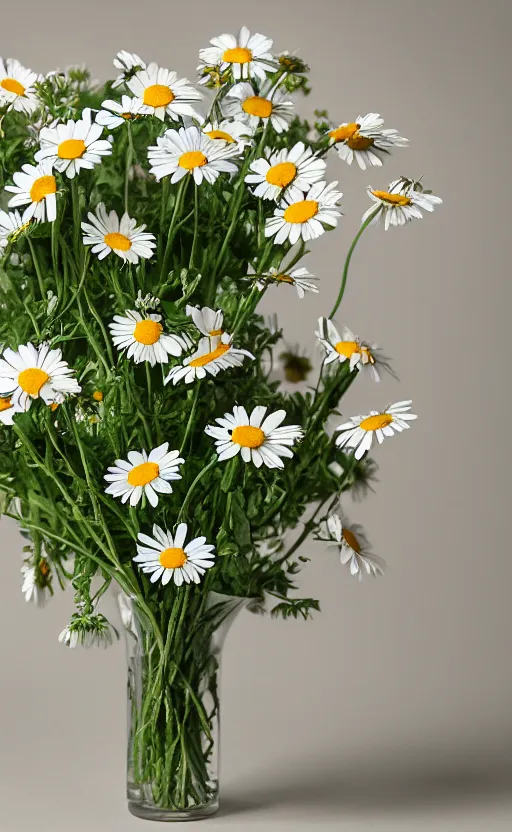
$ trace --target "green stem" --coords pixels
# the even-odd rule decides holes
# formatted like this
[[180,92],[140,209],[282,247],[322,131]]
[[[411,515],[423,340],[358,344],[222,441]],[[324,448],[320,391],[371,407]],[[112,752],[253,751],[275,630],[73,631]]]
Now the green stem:
[[197,485],[206,474],[209,471],[217,464],[217,455],[215,454],[207,465],[201,470],[192,483],[183,502],[179,512],[177,522],[179,523],[186,514],[187,509],[193,493]]
[[198,185],[194,182],[194,233],[189,262],[189,270],[193,268],[194,264],[197,242],[198,235],[199,215],[199,192]]
[[364,222],[357,233],[350,247],[345,261],[340,289],[334,306],[329,316],[330,319],[332,319],[339,307],[345,291],[349,268],[351,259],[356,246],[360,238],[365,230],[370,224],[382,208],[379,206]]
[[124,205],[125,213],[129,214],[129,180],[130,172],[133,156],[133,145],[131,125],[128,119],[126,123],[127,127],[127,134],[128,140],[126,154],[125,170],[124,193]]
[[196,381],[196,387],[193,398],[192,406],[190,410],[189,416],[186,427],[184,436],[181,444],[180,451],[180,456],[184,452],[187,440],[189,436],[194,421],[198,403],[200,388],[201,384],[201,380]]
[[42,300],[45,300],[46,296],[44,283],[44,279],[42,273],[38,259],[35,247],[32,241],[29,236],[28,241],[31,254],[38,281],[39,288]]
[[168,262],[173,241],[175,234],[175,227],[180,213],[185,192],[190,176],[186,175],[182,180],[179,185],[167,238],[165,250],[163,257],[160,278],[161,282],[166,276]]

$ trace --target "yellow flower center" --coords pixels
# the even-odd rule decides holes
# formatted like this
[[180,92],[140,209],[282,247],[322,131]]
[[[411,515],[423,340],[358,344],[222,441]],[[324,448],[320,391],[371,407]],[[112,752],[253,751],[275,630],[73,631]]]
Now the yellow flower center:
[[218,330],[213,330],[209,332],[209,336],[211,337],[215,337],[220,336],[223,334],[223,330],[221,329],[216,329]]
[[187,556],[182,548],[171,547],[164,550],[160,553],[159,559],[160,565],[167,569],[174,569],[182,567],[187,562]]
[[155,84],[147,87],[144,91],[143,100],[144,104],[156,108],[168,106],[175,98],[174,94],[168,85]]
[[355,136],[347,140],[346,144],[353,150],[357,150],[362,151],[366,150],[374,144],[374,139],[358,135]]
[[387,413],[383,413],[372,416],[365,418],[360,424],[360,428],[366,431],[375,431],[383,428],[389,425],[393,420],[393,416]]
[[212,130],[210,131],[206,131],[206,135],[213,140],[220,139],[225,141],[229,143],[234,143],[235,139],[226,132],[219,130]]
[[349,359],[355,353],[360,352],[357,342],[353,341],[341,341],[335,344],[335,351]]
[[387,203],[394,205],[405,206],[411,204],[411,199],[405,195],[399,194],[393,194],[383,191],[375,190],[377,191],[372,191],[372,194],[379,199]]
[[25,88],[20,82],[15,79],[11,78],[5,78],[0,82],[0,86],[7,91],[12,93],[18,96],[23,96],[25,93]]
[[360,553],[361,547],[356,537],[353,532],[348,529],[343,528],[342,533],[343,538],[350,548],[358,554]]
[[189,366],[193,367],[197,367],[204,366],[210,363],[220,357],[226,352],[230,349],[230,345],[221,343],[216,349],[211,352],[205,354],[194,359],[189,362]]
[[246,99],[242,104],[242,108],[247,114],[261,118],[269,118],[273,110],[273,106],[271,101],[262,97],[257,96],[253,96]]
[[290,276],[285,274],[279,274],[274,276],[275,281],[291,284],[293,285],[295,283],[294,279]]
[[317,201],[311,200],[304,200],[292,204],[287,207],[284,213],[284,219],[286,222],[294,224],[299,223],[304,223],[315,216],[318,212],[319,206]]
[[290,184],[297,174],[297,166],[291,162],[287,161],[273,166],[268,171],[266,175],[266,181],[270,184],[278,187],[283,188]]
[[144,486],[150,483],[159,476],[160,471],[157,463],[151,462],[146,462],[136,466],[129,471],[127,478],[128,483],[133,487]]
[[55,412],[58,408],[60,406],[59,403],[55,402],[54,402],[49,405],[51,412]]
[[238,426],[232,431],[231,438],[233,442],[243,447],[254,448],[258,448],[265,442],[265,433],[259,427],[247,426]]
[[41,560],[39,564],[39,570],[41,574],[43,577],[47,577],[50,573],[50,569],[48,564],[46,560]]
[[102,392],[98,390],[96,390],[95,392],[94,390],[93,396],[92,396],[95,401],[99,402],[103,401],[103,399],[104,397]]
[[82,157],[86,150],[86,146],[83,140],[79,139],[69,139],[60,143],[58,147],[57,154],[59,158],[71,160]]
[[187,170],[192,170],[197,167],[201,167],[207,164],[207,158],[201,151],[189,151],[181,155],[179,161],[179,166]]
[[133,336],[137,342],[146,345],[153,345],[158,341],[163,330],[163,328],[161,324],[155,321],[149,319],[141,321],[136,324]]
[[104,241],[106,245],[113,249],[116,249],[122,251],[127,251],[131,248],[132,244],[129,238],[122,234],[118,232],[113,232],[105,235],[104,237]]
[[224,63],[236,63],[243,64],[251,62],[253,57],[251,50],[241,47],[235,47],[237,48],[227,49],[224,53],[222,59]]
[[359,129],[360,125],[356,123],[350,123],[348,124],[339,126],[339,127],[329,132],[329,137],[333,139],[336,143],[337,142],[345,141],[354,137],[357,133]]
[[18,384],[24,392],[33,397],[37,397],[44,384],[49,380],[50,376],[44,371],[38,368],[28,368],[19,373],[18,380]]
[[126,120],[131,120],[133,117],[132,113],[128,112],[124,112],[126,113],[121,113],[121,117]]
[[2,412],[11,408],[12,404],[11,397],[0,397],[0,412]]
[[56,178],[52,175],[46,175],[35,180],[30,190],[30,195],[32,202],[39,202],[48,195],[56,193]]

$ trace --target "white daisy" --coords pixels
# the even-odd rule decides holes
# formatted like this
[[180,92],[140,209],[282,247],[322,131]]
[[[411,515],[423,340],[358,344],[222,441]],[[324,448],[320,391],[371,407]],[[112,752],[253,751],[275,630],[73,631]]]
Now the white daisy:
[[51,585],[51,574],[49,565],[46,558],[41,558],[37,567],[31,562],[25,561],[22,565],[21,570],[23,577],[22,590],[26,603],[33,603],[40,608],[44,607],[47,601],[52,596]]
[[83,647],[88,648],[99,646],[106,648],[112,645],[116,638],[118,638],[118,633],[102,613],[75,613],[72,617],[70,623],[59,635],[59,642],[70,648],[74,648],[79,644]]
[[34,84],[42,78],[36,73],[23,67],[17,59],[9,59],[5,61],[0,57],[0,109],[7,106],[7,110],[14,110],[28,114],[32,113],[41,103],[38,99]]
[[127,87],[142,103],[150,108],[152,114],[163,121],[167,113],[174,121],[184,116],[198,117],[192,103],[202,99],[201,93],[192,86],[187,79],[179,79],[176,72],[160,67],[156,63],[152,62],[144,69],[138,72],[126,82]]
[[416,181],[406,179],[402,177],[390,184],[387,191],[372,190],[371,186],[366,190],[374,204],[366,211],[362,218],[363,223],[374,213],[373,224],[383,224],[386,231],[391,226],[402,226],[415,218],[422,219],[422,210],[430,212],[434,211],[434,206],[442,203],[442,199],[424,191],[420,183]]
[[17,238],[30,224],[30,219],[26,215],[26,211],[22,216],[18,210],[7,212],[0,210],[0,249],[7,247],[8,244]]
[[120,102],[108,99],[102,102],[102,109],[96,114],[96,122],[108,130],[112,130],[124,124],[128,121],[135,120],[141,116],[151,114],[152,110],[146,106],[138,99],[123,94]]
[[137,226],[136,221],[124,213],[120,221],[117,214],[113,209],[108,215],[104,204],[100,203],[97,207],[95,215],[89,211],[88,216],[89,222],[81,222],[82,229],[85,233],[83,240],[84,245],[92,245],[92,253],[97,254],[100,261],[113,252],[125,261],[137,264],[140,258],[146,259],[151,257],[156,244],[154,235],[145,231],[146,225]]
[[208,568],[214,567],[214,545],[206,544],[206,537],[195,538],[185,545],[188,528],[186,523],[179,523],[174,535],[157,525],[153,525],[153,538],[143,533],[138,534],[137,554],[133,559],[141,568],[144,573],[151,575],[150,581],[154,583],[161,579],[162,585],[166,585],[172,580],[176,586],[193,583],[199,584],[202,576]]
[[5,185],[5,190],[15,194],[8,203],[9,207],[28,205],[24,213],[24,219],[32,218],[38,221],[47,221],[52,222],[56,219],[57,211],[56,197],[57,187],[56,179],[52,172],[52,161],[46,158],[36,166],[26,164],[22,166],[22,171],[14,173],[13,178],[15,185]]
[[113,61],[113,65],[122,72],[112,84],[112,88],[116,88],[125,83],[126,79],[137,72],[146,68],[146,63],[137,54],[129,52],[125,50],[121,50],[116,56]]
[[209,425],[205,428],[205,434],[214,437],[219,461],[230,459],[240,452],[244,463],[252,461],[258,469],[263,464],[270,468],[284,468],[282,457],[293,458],[293,453],[289,448],[304,435],[302,428],[298,425],[279,426],[286,417],[286,410],[279,410],[266,416],[267,407],[256,406],[249,417],[244,407],[234,406],[233,414],[227,413],[221,418],[215,420],[220,427]]
[[6,348],[0,361],[0,396],[10,396],[15,408],[24,411],[29,409],[33,399],[42,398],[46,404],[59,404],[69,395],[79,393],[82,389],[75,379],[70,376],[75,372],[62,358],[61,349],[51,349],[45,344],[36,347],[30,343],[19,347],[17,351]]
[[164,381],[164,385],[172,381],[174,386],[181,380],[188,384],[197,379],[204,379],[208,374],[214,377],[222,370],[242,366],[244,357],[255,358],[252,354],[246,350],[233,347],[230,334],[224,332],[221,336],[205,337],[200,340],[196,352],[184,360],[183,364],[173,367]]
[[18,412],[20,412],[18,408],[15,407],[12,400],[12,396],[8,396],[6,397],[0,397],[0,421],[2,424],[10,426],[13,425],[13,416]]
[[199,57],[202,62],[198,67],[198,73],[215,66],[217,66],[221,75],[230,69],[234,80],[253,78],[265,81],[267,71],[273,71],[273,67],[268,65],[273,59],[271,52],[272,40],[258,33],[251,35],[247,27],[243,26],[240,31],[238,37],[230,34],[223,34],[210,40],[211,46],[200,50]]
[[267,83],[258,93],[249,82],[242,82],[232,87],[227,94],[225,110],[226,114],[238,120],[246,122],[254,130],[258,127],[261,120],[265,126],[269,120],[276,133],[287,131],[294,115],[294,106],[292,101],[286,99],[286,93],[282,90],[277,89],[273,90]]
[[220,121],[211,121],[206,123],[202,128],[203,133],[212,140],[221,142],[223,141],[229,144],[236,143],[241,152],[245,146],[252,144],[254,131],[246,122],[227,119],[223,119]]
[[153,508],[158,504],[158,493],[170,494],[173,490],[170,481],[182,479],[178,472],[179,466],[185,462],[179,455],[179,450],[168,451],[170,443],[166,442],[153,450],[148,455],[145,450],[141,452],[129,451],[128,456],[128,461],[117,459],[114,466],[108,468],[108,473],[103,478],[111,484],[106,487],[105,492],[121,499],[122,503],[129,501],[130,506],[136,506],[144,494]]
[[339,552],[341,564],[348,566],[352,576],[361,580],[364,573],[374,577],[384,575],[385,561],[371,551],[371,547],[362,527],[358,524],[352,524],[337,514],[329,515],[326,524],[326,528],[329,539],[335,541],[335,545],[328,548],[334,548]]
[[133,358],[136,364],[147,361],[153,366],[157,363],[163,364],[169,362],[169,355],[179,357],[191,344],[187,338],[177,335],[164,333],[161,322],[162,316],[158,314],[148,314],[142,315],[138,310],[127,310],[125,316],[115,315],[113,321],[109,326],[115,346],[122,351],[127,349],[126,357],[129,359]]
[[297,142],[290,150],[284,148],[273,153],[267,148],[265,157],[257,159],[249,165],[251,173],[245,176],[245,181],[250,184],[256,184],[253,194],[257,197],[276,201],[285,195],[292,201],[303,199],[303,194],[309,190],[312,184],[322,179],[325,173],[326,163],[315,155],[311,148],[306,148],[303,142]]
[[101,162],[101,157],[112,154],[112,147],[109,141],[100,139],[103,128],[98,124],[92,122],[90,108],[85,108],[82,113],[82,118],[77,121],[69,120],[65,123],[50,127],[44,127],[39,135],[41,145],[40,149],[35,155],[35,160],[39,162],[45,159],[50,160],[53,167],[71,179],[83,169],[91,169]]
[[227,159],[240,155],[238,145],[215,141],[209,138],[198,127],[192,126],[175,130],[167,130],[163,136],[157,138],[157,145],[148,147],[148,158],[151,166],[150,171],[159,180],[165,176],[171,175],[171,183],[176,183],[188,174],[192,176],[196,184],[200,185],[204,179],[211,184],[215,182],[221,172],[236,173],[239,168]]
[[265,282],[283,284],[294,285],[300,299],[304,298],[306,290],[318,294],[319,290],[315,282],[319,279],[310,273],[303,267],[298,268],[288,273],[281,271],[272,266],[269,271],[258,276],[264,280],[258,281],[259,288],[263,288]]
[[380,445],[385,438],[409,428],[408,421],[415,420],[418,416],[409,413],[412,402],[408,400],[395,403],[383,411],[372,411],[367,415],[360,415],[350,418],[350,421],[339,426],[336,430],[341,432],[336,441],[336,445],[341,448],[345,447],[350,450],[354,449],[354,457],[359,460],[371,447],[374,433]]
[[319,237],[325,232],[325,225],[332,227],[336,226],[341,213],[338,208],[338,203],[343,194],[336,190],[338,182],[329,183],[323,182],[317,182],[312,186],[307,195],[298,200],[289,200],[286,196],[282,203],[282,207],[277,207],[274,212],[274,216],[266,220],[265,231],[265,237],[275,236],[275,244],[282,244],[288,240],[292,246],[301,238],[306,241]]
[[381,381],[377,367],[381,367],[394,376],[389,364],[389,360],[375,344],[371,345],[357,337],[348,327],[342,327],[341,336],[331,320],[321,316],[318,323],[318,329],[315,334],[326,352],[325,364],[329,364],[335,361],[342,363],[349,362],[351,372],[355,369],[360,371],[368,369],[376,382]]
[[358,116],[356,122],[342,124],[328,133],[330,145],[335,145],[339,156],[350,165],[355,159],[361,169],[365,170],[368,166],[382,166],[382,156],[389,153],[389,147],[403,147],[408,144],[408,140],[398,134],[397,129],[383,129],[384,120],[377,113],[370,113],[364,116]]
[[223,332],[222,326],[223,324],[223,314],[222,310],[214,310],[206,306],[201,308],[193,306],[187,305],[185,310],[187,315],[191,317],[196,327],[203,335],[211,337],[222,336]]

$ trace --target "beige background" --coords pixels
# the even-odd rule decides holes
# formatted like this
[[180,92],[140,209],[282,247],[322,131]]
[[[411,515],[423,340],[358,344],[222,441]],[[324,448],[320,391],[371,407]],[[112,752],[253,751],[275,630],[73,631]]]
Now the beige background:
[[[407,435],[392,439],[374,453],[381,467],[377,494],[351,510],[390,565],[386,580],[359,584],[320,546],[303,547],[315,557],[302,576],[301,589],[322,599],[323,612],[313,623],[275,622],[242,614],[227,643],[223,689],[223,811],[209,824],[212,829],[485,830],[511,829],[511,706],[509,505],[510,501],[510,375],[508,327],[511,306],[510,247],[510,47],[512,4],[506,0],[364,0],[261,0],[257,2],[188,0],[30,1],[3,5],[1,51],[40,71],[86,61],[99,78],[111,72],[110,59],[119,48],[131,49],[193,78],[198,50],[213,35],[237,29],[241,22],[274,37],[277,49],[298,50],[311,63],[314,94],[300,104],[304,114],[323,106],[341,121],[375,109],[412,141],[409,149],[398,151],[383,169],[364,173],[333,160],[329,177],[339,179],[345,194],[345,216],[337,231],[315,242],[308,266],[322,278],[322,294],[300,301],[283,290],[267,294],[265,309],[281,312],[288,339],[313,349],[315,318],[330,309],[338,284],[342,259],[367,203],[364,186],[384,187],[397,174],[420,176],[446,201],[436,214],[403,230],[368,233],[356,253],[340,320],[386,348],[402,381],[384,380],[379,388],[363,378],[351,391],[346,414],[411,396],[421,418]],[[3,521],[0,593],[0,808],[2,832],[141,829],[141,822],[127,816],[124,803],[124,658],[121,646],[106,652],[65,651],[56,640],[71,611],[71,596],[59,596],[43,613],[24,604],[20,591],[21,542],[13,526]]]

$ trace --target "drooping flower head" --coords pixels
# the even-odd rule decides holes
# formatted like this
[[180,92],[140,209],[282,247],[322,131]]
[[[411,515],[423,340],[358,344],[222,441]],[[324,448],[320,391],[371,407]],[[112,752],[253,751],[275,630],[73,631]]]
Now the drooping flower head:
[[253,355],[246,350],[234,347],[231,336],[224,332],[221,336],[205,337],[200,340],[197,350],[190,356],[184,360],[183,364],[173,367],[165,379],[164,384],[171,382],[175,385],[179,382],[192,383],[196,378],[201,379],[209,375],[215,377],[220,371],[241,366],[245,357],[254,359]]
[[433,212],[435,206],[442,203],[442,199],[424,190],[420,182],[406,179],[402,177],[390,183],[387,191],[374,190],[368,186],[367,192],[373,204],[365,213],[362,218],[362,223],[374,214],[373,224],[381,224],[386,231],[392,226],[402,226],[415,218],[422,219],[422,211]]
[[396,378],[389,364],[389,360],[375,344],[370,344],[357,337],[348,327],[343,326],[341,336],[331,320],[321,317],[318,323],[317,337],[326,354],[325,365],[336,361],[341,364],[348,361],[352,372],[355,368],[359,371],[369,370],[374,380],[378,382],[380,378],[378,370],[379,367],[385,370]]
[[350,165],[355,159],[361,169],[365,170],[368,166],[381,166],[383,157],[390,152],[390,147],[404,147],[408,145],[408,140],[398,134],[396,129],[383,128],[384,120],[376,113],[370,113],[364,116],[359,116],[355,122],[344,123],[328,132],[329,144],[336,146],[339,157]]
[[113,65],[122,72],[112,84],[112,88],[117,88],[123,84],[137,72],[146,68],[146,64],[141,57],[134,53],[131,53],[125,50],[121,50],[116,56],[113,61]]
[[108,130],[114,130],[130,121],[137,120],[142,116],[152,114],[151,108],[146,106],[137,98],[133,98],[127,95],[123,95],[120,102],[108,99],[102,102],[102,109],[96,114],[96,122]]
[[364,573],[373,577],[384,575],[385,561],[371,551],[371,547],[362,527],[358,524],[352,524],[344,517],[334,513],[327,518],[326,525],[327,538],[335,542],[330,547],[339,552],[341,564],[348,566],[351,575],[361,581]]
[[412,402],[408,400],[395,403],[383,411],[370,411],[369,415],[351,417],[349,421],[341,425],[335,430],[341,433],[336,440],[336,445],[341,448],[345,447],[349,450],[353,450],[355,458],[359,460],[371,447],[374,435],[375,435],[379,444],[383,442],[385,438],[393,436],[395,432],[401,432],[410,427],[408,422],[418,417],[410,412]]

